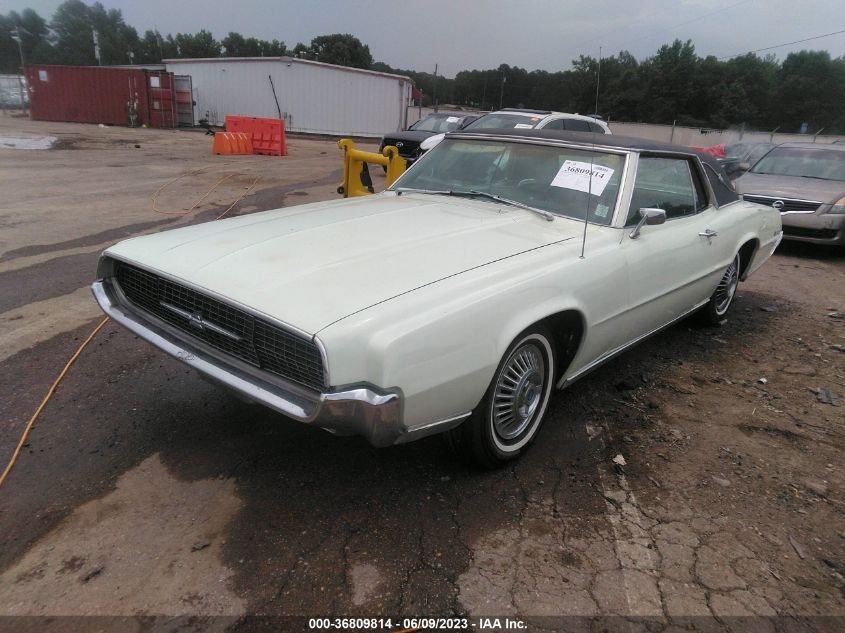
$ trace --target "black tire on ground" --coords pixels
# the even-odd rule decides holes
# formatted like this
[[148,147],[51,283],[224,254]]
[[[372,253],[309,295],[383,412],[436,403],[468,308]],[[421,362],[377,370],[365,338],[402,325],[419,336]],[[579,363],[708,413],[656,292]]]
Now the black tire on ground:
[[490,469],[502,466],[521,456],[536,436],[545,415],[554,385],[556,371],[553,339],[547,329],[535,326],[520,334],[505,353],[483,398],[471,416],[459,426],[443,435],[447,444],[457,453],[478,465]]
[[700,310],[700,317],[705,324],[715,326],[723,324],[727,321],[727,314],[733,302],[738,285],[741,266],[741,256],[737,253],[723,275],[716,289],[706,305]]

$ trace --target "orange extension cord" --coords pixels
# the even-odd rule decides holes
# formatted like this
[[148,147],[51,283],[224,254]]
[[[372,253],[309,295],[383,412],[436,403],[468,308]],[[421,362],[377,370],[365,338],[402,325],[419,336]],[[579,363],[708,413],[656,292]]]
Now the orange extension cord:
[[8,476],[16,462],[35,422],[51,398],[56,389],[71,367],[85,348],[95,336],[105,325],[109,321],[109,317],[105,317],[96,327],[70,358],[61,372],[55,380],[33,415],[27,424],[16,448],[8,464],[0,477],[0,488],[4,484]]
[[[2,487],[15,464],[37,419],[53,395],[56,389],[74,363],[85,348],[109,320],[106,316],[94,329],[69,360],[52,385],[25,427],[17,446],[9,462],[0,477],[0,487]],[[260,177],[256,177],[240,196],[224,211],[214,219],[221,219],[233,209],[259,182]],[[187,174],[196,175],[205,168],[191,172],[187,172],[165,184],[154,193],[152,199],[152,210],[158,213],[171,215],[156,208],[157,195],[166,187]],[[200,198],[196,201],[188,211],[178,213],[178,215],[185,215],[193,210],[221,183],[235,174],[229,174],[221,179]]]

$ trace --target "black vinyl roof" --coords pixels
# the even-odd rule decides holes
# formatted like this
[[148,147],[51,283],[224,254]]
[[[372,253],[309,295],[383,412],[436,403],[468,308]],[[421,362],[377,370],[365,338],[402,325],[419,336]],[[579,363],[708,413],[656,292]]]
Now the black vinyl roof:
[[682,154],[698,158],[711,169],[705,169],[706,175],[712,186],[719,206],[739,199],[739,195],[735,192],[722,166],[715,157],[686,146],[621,135],[541,129],[525,129],[505,128],[455,131],[447,134],[451,139],[466,136],[479,136],[506,137],[553,140],[608,148],[616,148],[645,153],[665,153]]

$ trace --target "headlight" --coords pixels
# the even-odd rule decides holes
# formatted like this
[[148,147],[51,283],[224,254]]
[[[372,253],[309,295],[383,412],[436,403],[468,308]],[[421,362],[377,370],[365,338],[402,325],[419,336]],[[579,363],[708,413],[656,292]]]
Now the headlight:
[[845,214],[845,196],[843,196],[835,202],[830,209],[829,213],[838,214]]

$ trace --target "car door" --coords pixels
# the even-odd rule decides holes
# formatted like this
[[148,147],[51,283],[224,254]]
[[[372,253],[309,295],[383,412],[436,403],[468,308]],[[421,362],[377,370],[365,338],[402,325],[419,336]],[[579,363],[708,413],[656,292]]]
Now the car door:
[[[629,274],[629,308],[630,338],[634,339],[674,320],[707,301],[716,286],[721,275],[720,264],[730,258],[724,252],[728,240],[720,240],[716,227],[723,222],[710,198],[697,160],[689,157],[650,155],[641,155],[638,160],[636,178],[626,219],[622,247],[625,253]],[[660,208],[666,212],[666,222],[661,225],[643,226],[638,237],[630,238],[630,231],[638,223],[640,208]]]

